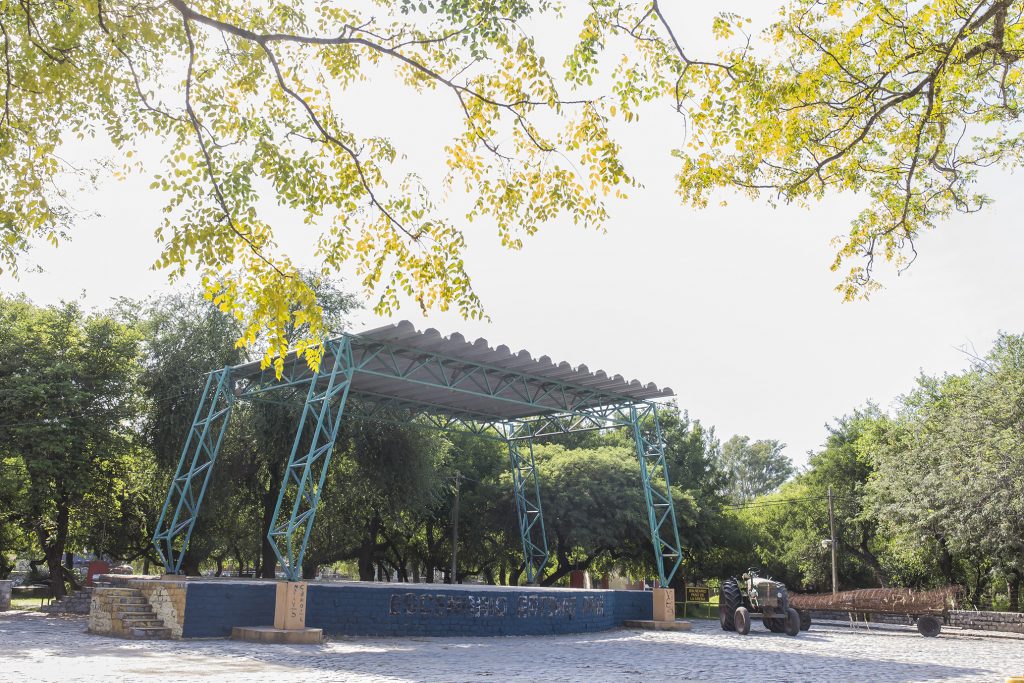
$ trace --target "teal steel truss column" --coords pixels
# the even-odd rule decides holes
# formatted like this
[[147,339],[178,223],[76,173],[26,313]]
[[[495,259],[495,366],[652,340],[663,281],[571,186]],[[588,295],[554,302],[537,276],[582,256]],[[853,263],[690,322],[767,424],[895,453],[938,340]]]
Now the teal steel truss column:
[[[230,417],[234,396],[230,368],[226,367],[208,374],[204,390],[157,524],[152,541],[168,574],[180,573],[182,563]],[[181,537],[180,549],[175,550],[175,541]]]
[[[350,340],[345,337],[329,341],[320,370],[312,377],[268,534],[268,539],[289,580],[300,580],[302,562],[318,506],[354,371]],[[316,421],[306,451],[300,454],[300,444],[303,440],[305,425]],[[282,513],[290,503],[290,514],[282,520]],[[329,359],[334,361],[326,368]]]
[[525,571],[528,583],[535,583],[539,581],[549,555],[544,525],[540,494],[539,479],[534,460],[532,439],[513,439],[508,441],[508,445],[511,463],[515,498],[524,556]]
[[671,490],[662,434],[655,404],[649,403],[630,407],[630,415],[634,439],[639,461],[652,541],[661,587],[667,587],[681,563],[681,546]]

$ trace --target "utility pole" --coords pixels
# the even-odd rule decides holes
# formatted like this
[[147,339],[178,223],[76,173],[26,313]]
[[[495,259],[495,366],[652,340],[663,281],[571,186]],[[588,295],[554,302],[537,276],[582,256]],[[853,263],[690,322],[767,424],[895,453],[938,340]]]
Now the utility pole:
[[837,549],[833,500],[832,487],[828,486],[828,503],[831,545],[832,576],[832,591],[834,595],[838,592],[837,565]]
[[459,502],[460,494],[460,485],[461,473],[456,470],[455,477],[455,494],[452,515],[452,553],[450,583],[453,584],[457,583],[457,559],[458,537]]

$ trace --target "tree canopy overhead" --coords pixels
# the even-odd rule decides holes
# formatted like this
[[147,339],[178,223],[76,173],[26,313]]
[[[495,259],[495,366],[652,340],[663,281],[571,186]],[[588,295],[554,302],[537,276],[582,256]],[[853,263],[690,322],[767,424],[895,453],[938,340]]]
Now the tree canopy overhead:
[[806,203],[833,193],[856,193],[862,207],[844,236],[835,238],[837,253],[831,269],[845,274],[837,289],[846,300],[866,296],[880,286],[872,273],[877,258],[903,270],[916,258],[916,238],[954,212],[976,212],[991,200],[977,188],[978,171],[990,166],[1018,167],[1024,157],[1024,69],[1024,2],[1020,0],[939,0],[932,2],[877,0],[788,0],[776,22],[760,33],[746,34],[744,19],[726,12],[715,20],[714,33],[732,45],[707,61],[686,53],[657,3],[592,0],[593,13],[574,61],[590,74],[597,68],[598,45],[607,49],[616,38],[644,59],[623,61],[615,74],[622,107],[633,109],[638,101],[669,97],[688,123],[687,144],[674,152],[680,159],[677,187],[685,202],[704,207],[717,189],[731,188],[775,202]]
[[[837,243],[833,269],[844,275],[837,289],[849,300],[877,289],[873,266],[879,256],[902,270],[914,259],[916,238],[954,211],[976,211],[990,201],[976,186],[979,171],[990,165],[1018,166],[1024,144],[1020,122],[1024,0],[941,0],[929,3],[876,0],[789,0],[776,24],[748,36],[745,22],[729,12],[716,18],[711,31],[726,45],[717,55],[696,55],[685,48],[686,37],[657,1],[590,0],[584,11],[552,0],[380,0],[355,3],[200,0],[6,0],[0,4],[0,268],[12,272],[33,241],[64,239],[75,220],[69,177],[87,179],[104,168],[75,169],[61,157],[62,145],[75,136],[108,141],[123,171],[140,170],[135,151],[154,140],[168,150],[153,183],[167,198],[158,265],[175,278],[192,269],[204,274],[208,296],[242,322],[241,343],[267,342],[267,363],[288,348],[288,325],[304,326],[310,333],[294,345],[302,352],[325,331],[315,292],[280,245],[267,208],[285,207],[288,224],[304,224],[325,272],[351,264],[380,313],[392,313],[406,296],[425,310],[454,308],[467,318],[485,315],[465,264],[466,230],[474,222],[490,225],[510,249],[556,218],[599,227],[608,219],[607,198],[620,196],[637,182],[610,131],[615,119],[633,123],[644,106],[671,104],[684,118],[687,140],[679,149],[678,190],[685,204],[704,206],[724,187],[777,202],[806,202],[840,191],[862,197],[863,209]],[[352,113],[365,104],[356,88],[389,72],[409,91],[446,102],[457,132],[444,143],[445,178],[427,177],[428,164],[405,158],[388,133],[356,126]],[[543,22],[556,22],[565,41],[554,61],[534,38]],[[457,217],[437,199],[455,197],[464,208]],[[403,114],[407,127],[425,126],[411,106]]]
[[[127,158],[150,137],[170,144],[153,186],[169,197],[157,236],[164,245],[158,264],[176,277],[193,268],[205,273],[208,295],[244,322],[243,342],[251,344],[266,331],[270,358],[287,350],[285,328],[292,318],[309,325],[311,341],[324,331],[313,291],[278,244],[259,199],[267,194],[306,223],[326,271],[352,260],[367,292],[376,295],[377,312],[392,313],[404,293],[425,309],[456,307],[466,318],[484,315],[463,261],[465,225],[480,218],[494,223],[504,245],[515,249],[544,222],[563,215],[576,222],[600,227],[607,215],[601,198],[631,184],[607,130],[605,115],[587,98],[564,99],[550,70],[520,22],[557,11],[551,2],[462,0],[455,2],[398,0],[342,6],[332,3],[112,0],[66,3],[53,0],[27,0],[0,4],[0,72],[3,76],[0,116],[0,260],[10,270],[33,239],[60,240],[74,219],[64,195],[52,182],[70,170],[58,154],[68,135],[105,136]],[[434,205],[429,185],[415,173],[402,173],[394,163],[403,153],[386,137],[353,129],[345,119],[360,102],[349,91],[381,69],[389,68],[407,88],[446,98],[462,127],[446,146],[448,174],[443,185],[468,196],[470,209],[456,224]],[[407,125],[419,125],[412,110]]]

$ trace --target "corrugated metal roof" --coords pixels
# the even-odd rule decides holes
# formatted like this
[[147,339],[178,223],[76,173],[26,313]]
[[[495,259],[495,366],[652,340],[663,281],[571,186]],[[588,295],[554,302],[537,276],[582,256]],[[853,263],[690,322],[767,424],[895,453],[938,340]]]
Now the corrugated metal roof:
[[[416,403],[437,413],[449,409],[495,419],[511,419],[565,411],[565,406],[580,403],[593,407],[621,402],[635,402],[672,396],[672,390],[606,373],[602,370],[591,371],[586,365],[572,366],[566,362],[554,362],[547,356],[533,357],[525,350],[514,352],[504,344],[493,348],[483,337],[470,342],[457,332],[445,338],[435,329],[420,331],[408,320],[362,332],[346,334],[352,341],[353,359],[359,370],[354,374],[350,392],[371,399],[394,399]],[[482,392],[478,388],[485,384],[491,389],[498,378],[507,383],[501,391]],[[239,367],[236,376],[252,375],[252,363]]]

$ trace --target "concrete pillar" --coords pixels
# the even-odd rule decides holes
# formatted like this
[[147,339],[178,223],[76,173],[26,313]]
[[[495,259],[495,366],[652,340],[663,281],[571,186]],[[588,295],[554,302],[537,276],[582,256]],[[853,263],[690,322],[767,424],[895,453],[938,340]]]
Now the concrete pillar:
[[0,580],[0,611],[9,610],[11,606],[11,601],[13,586],[13,581],[9,580]]
[[675,622],[675,609],[674,590],[669,588],[659,588],[657,587],[652,589],[653,599],[653,620],[657,622]]
[[274,625],[275,629],[301,629],[305,627],[306,602],[308,584],[304,582],[281,581],[277,583],[275,608]]

